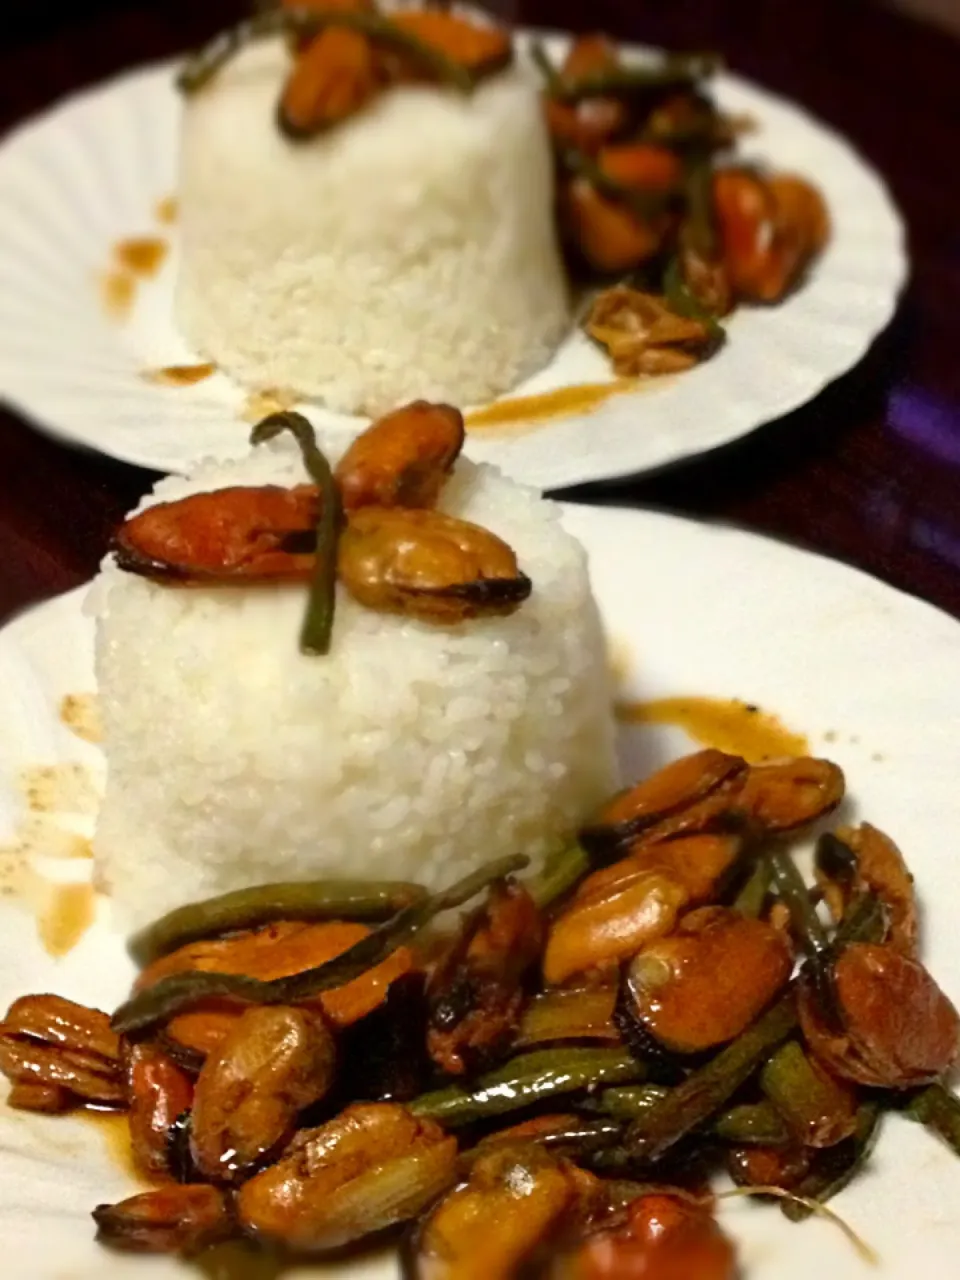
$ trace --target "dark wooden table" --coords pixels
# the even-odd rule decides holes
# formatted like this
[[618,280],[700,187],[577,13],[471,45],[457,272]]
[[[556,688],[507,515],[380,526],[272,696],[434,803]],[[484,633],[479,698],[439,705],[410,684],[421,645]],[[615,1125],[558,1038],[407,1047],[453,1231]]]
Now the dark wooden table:
[[[517,6],[523,19],[544,25],[599,28],[670,47],[720,47],[737,71],[796,99],[850,137],[890,182],[911,229],[912,281],[897,318],[863,363],[812,403],[733,446],[672,470],[601,492],[577,491],[576,498],[658,507],[741,524],[847,560],[960,616],[960,175],[955,146],[960,132],[960,43],[874,4],[850,0],[537,0]],[[12,414],[0,411],[0,618],[35,600],[77,585],[94,573],[118,517],[154,482],[153,474],[55,444]],[[0,52],[0,130],[69,92],[137,62],[170,55],[204,38],[242,10],[239,0],[88,0],[87,5],[15,2]]]

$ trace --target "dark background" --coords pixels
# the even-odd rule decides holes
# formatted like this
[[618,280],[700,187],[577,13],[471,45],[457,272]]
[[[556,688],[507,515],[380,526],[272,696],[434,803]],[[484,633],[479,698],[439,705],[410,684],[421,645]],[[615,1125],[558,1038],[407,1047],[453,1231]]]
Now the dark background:
[[[865,0],[531,0],[511,6],[527,22],[584,29],[605,28],[617,35],[672,47],[720,47],[735,70],[799,101],[851,139],[888,180],[910,226],[912,281],[895,321],[862,365],[801,410],[733,446],[667,473],[576,497],[654,506],[736,522],[845,559],[960,615],[960,41],[893,8]],[[120,516],[155,479],[149,473],[56,444],[0,409],[0,619],[33,600],[76,585],[93,573]],[[167,56],[197,43],[244,10],[238,0],[0,0],[0,131],[69,92],[136,63]],[[957,4],[960,0],[901,0],[905,3]]]

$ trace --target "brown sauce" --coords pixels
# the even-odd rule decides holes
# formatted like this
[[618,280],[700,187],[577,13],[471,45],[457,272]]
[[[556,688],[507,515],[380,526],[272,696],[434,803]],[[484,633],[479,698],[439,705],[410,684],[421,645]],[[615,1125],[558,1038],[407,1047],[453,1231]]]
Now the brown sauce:
[[149,278],[156,275],[166,258],[169,251],[168,243],[164,239],[156,237],[138,237],[118,241],[114,247],[114,257],[121,266],[136,276]]
[[60,703],[60,717],[63,723],[77,736],[84,740],[95,744],[102,741],[103,731],[97,694],[92,693],[66,694]]
[[177,220],[179,211],[179,207],[177,198],[171,195],[159,201],[156,206],[155,211],[156,220],[163,225],[173,225]]
[[128,316],[135,300],[137,285],[136,279],[126,271],[111,270],[104,275],[101,282],[101,291],[104,308],[113,319],[122,320]]
[[64,762],[59,764],[28,766],[21,770],[17,780],[19,790],[28,809],[34,813],[57,814],[95,814],[99,806],[99,797],[91,772],[80,762]]
[[276,1255],[249,1242],[232,1241],[206,1250],[193,1260],[193,1268],[206,1280],[273,1280],[287,1273],[289,1264]]
[[95,893],[91,884],[51,884],[49,899],[38,918],[38,933],[45,949],[52,957],[61,957],[73,949],[93,923],[95,914]]
[[146,1183],[145,1178],[140,1174],[134,1161],[127,1112],[91,1108],[85,1108],[73,1114],[96,1129],[106,1146],[111,1162],[125,1174],[140,1183]]
[[565,387],[545,393],[504,399],[468,413],[465,420],[468,428],[481,428],[516,425],[547,421],[591,412],[616,395],[635,389],[639,383],[632,379],[620,379],[613,382],[587,384]]
[[299,402],[300,398],[295,392],[281,388],[266,388],[261,390],[251,391],[247,396],[240,412],[241,419],[253,425],[259,423],[262,419],[273,413],[286,411],[292,408]]
[[175,365],[153,370],[144,371],[141,375],[145,380],[153,384],[171,387],[185,387],[195,385],[213,375],[216,371],[216,365],[212,363],[203,363],[194,365]]
[[806,737],[790,730],[774,715],[744,701],[697,697],[675,697],[655,701],[617,704],[616,717],[623,723],[638,724],[663,724],[682,729],[697,742],[737,755],[753,762],[775,757],[804,755],[810,750]]

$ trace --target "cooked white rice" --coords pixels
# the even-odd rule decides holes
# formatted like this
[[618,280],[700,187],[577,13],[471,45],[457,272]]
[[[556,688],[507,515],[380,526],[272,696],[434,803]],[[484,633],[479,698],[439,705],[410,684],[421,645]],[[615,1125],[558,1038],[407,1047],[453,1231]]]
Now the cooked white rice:
[[[331,656],[304,658],[296,646],[306,598],[304,588],[184,589],[158,586],[106,564],[90,597],[97,622],[97,669],[104,722],[108,781],[94,846],[99,878],[112,894],[122,926],[137,926],[182,903],[265,881],[341,875],[412,879],[440,887],[493,856],[520,850],[538,857],[569,835],[615,784],[612,717],[605,648],[581,546],[561,528],[556,507],[492,470],[461,461],[443,496],[442,509],[488,526],[511,543],[535,587],[531,599],[513,615],[442,628],[368,611],[339,593]],[[238,463],[202,466],[190,481],[172,477],[158,484],[155,497],[165,499],[230,484],[300,481],[306,478],[293,444],[277,441]]]
[[566,287],[554,230],[551,159],[535,83],[519,68],[496,75],[470,98],[433,86],[392,89],[350,122],[304,144],[283,139],[275,124],[278,97],[290,63],[280,42],[247,49],[185,106],[179,186],[182,254],[176,305],[179,324],[196,350],[250,387],[282,387],[323,400],[331,409],[376,414],[418,396],[462,404],[488,401],[546,363],[569,323]]

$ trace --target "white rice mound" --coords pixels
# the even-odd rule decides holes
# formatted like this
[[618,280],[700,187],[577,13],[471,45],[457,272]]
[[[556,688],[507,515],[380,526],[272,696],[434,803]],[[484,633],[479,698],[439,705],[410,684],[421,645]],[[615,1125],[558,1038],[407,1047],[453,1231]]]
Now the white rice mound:
[[552,162],[535,81],[519,67],[494,76],[469,97],[437,86],[392,88],[354,119],[310,141],[294,143],[281,136],[276,125],[277,104],[290,61],[281,42],[268,42],[245,51],[184,106],[179,193],[182,251],[176,302],[177,321],[194,349],[249,387],[280,387],[322,401],[331,409],[376,415],[414,397],[480,404],[509,389],[547,363],[569,325],[567,289],[554,226]]
[[[120,927],[137,928],[175,907],[226,891],[272,881],[335,877],[410,879],[441,888],[492,857],[523,851],[538,859],[569,836],[616,784],[612,698],[603,634],[589,583],[585,551],[560,525],[558,508],[490,468],[461,461],[443,496],[442,509],[484,525],[509,541],[534,584],[533,596],[513,615],[445,628],[369,611],[338,592],[332,652],[328,657],[303,657],[296,646],[307,594],[304,588],[190,589],[159,586],[106,562],[87,603],[97,617],[96,662],[109,777],[94,843],[98,881],[112,895]],[[293,483],[306,478],[293,443],[279,440],[234,463],[202,465],[191,479],[166,478],[148,502],[234,484]]]

